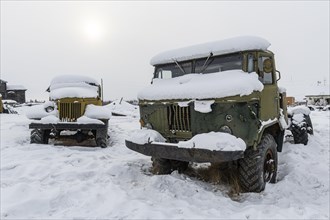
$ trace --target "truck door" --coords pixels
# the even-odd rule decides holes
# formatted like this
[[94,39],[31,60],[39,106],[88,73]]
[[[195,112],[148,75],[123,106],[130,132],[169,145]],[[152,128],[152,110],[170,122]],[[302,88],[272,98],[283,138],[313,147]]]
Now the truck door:
[[260,119],[264,121],[278,117],[279,113],[279,98],[278,88],[276,80],[275,68],[273,55],[271,54],[260,52],[262,53],[258,53],[257,64],[258,62],[258,70],[259,80],[264,84],[264,88],[261,93],[260,102]]

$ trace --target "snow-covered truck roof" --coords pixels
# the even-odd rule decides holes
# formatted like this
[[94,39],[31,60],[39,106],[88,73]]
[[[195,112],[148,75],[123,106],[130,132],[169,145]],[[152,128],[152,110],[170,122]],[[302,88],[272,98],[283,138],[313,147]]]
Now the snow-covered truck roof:
[[47,91],[50,92],[50,99],[55,100],[55,99],[68,98],[94,98],[98,97],[99,93],[98,94],[100,84],[94,79],[86,76],[72,75],[63,75],[53,78]]
[[151,65],[156,65],[170,63],[188,60],[201,58],[206,57],[211,53],[215,56],[243,51],[250,50],[266,50],[271,44],[267,40],[260,37],[252,36],[241,36],[239,37],[231,38],[223,40],[205,43],[177,49],[163,52],[153,57],[150,62]]

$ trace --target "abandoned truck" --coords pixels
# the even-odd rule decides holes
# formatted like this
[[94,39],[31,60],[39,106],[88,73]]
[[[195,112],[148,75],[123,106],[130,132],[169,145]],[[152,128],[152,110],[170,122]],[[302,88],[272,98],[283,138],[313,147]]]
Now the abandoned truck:
[[284,133],[288,123],[285,90],[278,87],[277,83],[280,78],[280,72],[276,70],[274,54],[266,49],[271,45],[268,41],[258,37],[249,36],[235,38],[188,47],[165,52],[157,55],[151,59],[151,63],[154,67],[153,83],[138,94],[140,113],[140,121],[142,129],[135,132],[126,142],[126,146],[130,149],[152,157],[154,171],[158,174],[168,174],[175,170],[184,171],[190,162],[232,163],[237,170],[241,190],[247,192],[258,192],[263,191],[267,182],[274,183],[276,179],[278,162],[276,153],[282,151]]
[[88,139],[94,139],[97,146],[104,148],[107,147],[108,131],[108,122],[112,113],[104,109],[102,105],[101,90],[100,84],[95,80],[86,76],[64,75],[53,78],[47,90],[50,94],[49,101],[41,105],[31,107],[30,111],[27,113],[27,117],[34,120],[29,126],[31,130],[30,142],[40,144],[48,144],[49,139],[63,140],[71,139],[75,140],[79,143]]

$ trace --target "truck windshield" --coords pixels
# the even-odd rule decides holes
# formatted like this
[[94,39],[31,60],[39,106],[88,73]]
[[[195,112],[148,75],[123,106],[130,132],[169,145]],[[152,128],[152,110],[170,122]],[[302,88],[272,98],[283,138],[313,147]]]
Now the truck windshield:
[[155,68],[154,78],[165,79],[177,77],[181,76],[185,74],[196,73],[201,73],[203,74],[219,72],[236,69],[242,69],[242,54],[233,54],[235,55],[217,56],[215,57],[211,55],[207,57],[199,59],[187,61],[161,65],[157,65]]

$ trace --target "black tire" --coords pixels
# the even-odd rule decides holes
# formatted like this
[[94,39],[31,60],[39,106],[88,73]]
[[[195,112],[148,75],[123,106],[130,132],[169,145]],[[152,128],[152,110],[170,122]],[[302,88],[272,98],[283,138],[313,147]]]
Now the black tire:
[[305,121],[306,121],[307,131],[308,134],[313,135],[313,127],[311,119],[309,115],[304,115]]
[[189,162],[174,160],[170,160],[172,172],[174,170],[178,170],[179,173],[182,173],[186,171],[188,167],[189,163]]
[[307,145],[308,141],[308,136],[307,129],[305,123],[301,126],[294,124],[291,125],[291,130],[293,137],[295,145],[296,144],[302,144]]
[[171,165],[171,161],[167,159],[159,158],[155,158],[153,157],[151,158],[152,162],[152,173],[159,175],[170,174],[172,171]]
[[108,133],[108,126],[105,127],[105,128],[97,130],[96,131],[95,137],[96,145],[102,148],[106,148],[107,146],[107,142],[108,136],[107,131]]
[[48,144],[49,135],[49,131],[44,130],[40,129],[33,129],[31,132],[30,139],[30,143],[41,144]]
[[153,163],[152,164],[153,167],[152,170],[154,174],[162,175],[165,174],[169,174],[173,171],[177,169],[179,173],[182,173],[187,170],[189,163],[189,162],[174,160],[167,159],[161,158],[156,158],[152,157],[151,159]]
[[260,192],[264,190],[267,182],[272,183],[276,183],[277,169],[278,162],[277,159],[277,146],[275,141],[273,137],[269,134],[265,134],[257,147],[257,151],[250,148],[247,149],[244,154],[244,158],[238,160],[238,177],[241,191],[246,192]]

